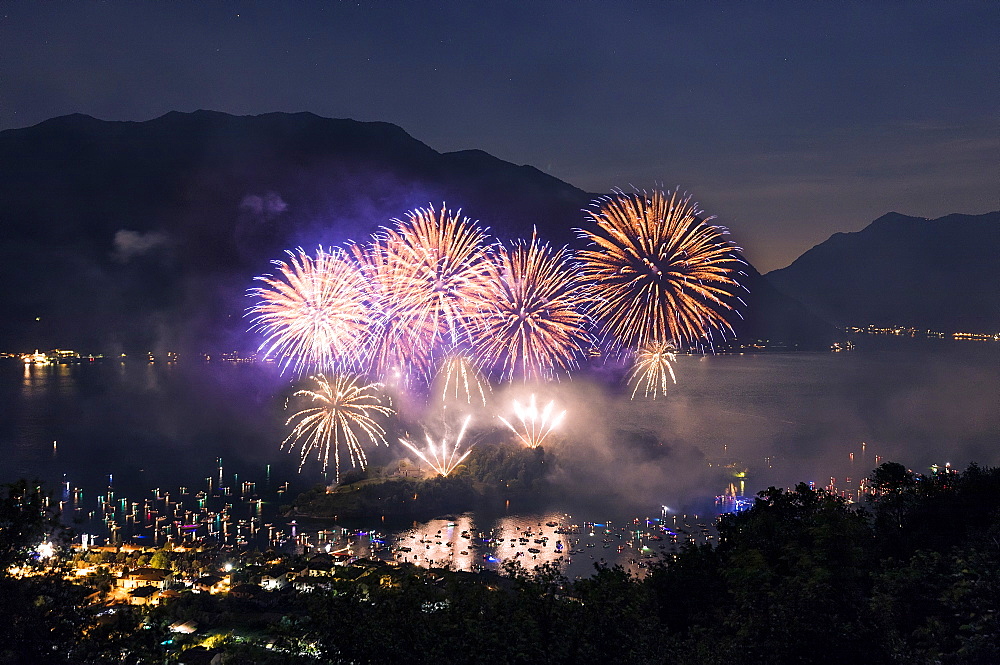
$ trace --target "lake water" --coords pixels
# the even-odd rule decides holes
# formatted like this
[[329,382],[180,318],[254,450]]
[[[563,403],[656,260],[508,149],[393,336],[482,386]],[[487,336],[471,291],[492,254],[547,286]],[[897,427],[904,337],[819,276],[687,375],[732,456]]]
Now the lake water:
[[[989,343],[914,343],[846,353],[680,356],[675,365],[678,383],[665,398],[631,401],[625,391],[591,377],[534,388],[540,403],[555,401],[568,415],[545,449],[554,457],[551,475],[560,495],[555,505],[520,514],[484,517],[453,516],[441,523],[369,527],[385,531],[386,547],[410,547],[409,556],[431,560],[450,559],[457,566],[515,555],[510,538],[525,558],[521,534],[533,526],[529,547],[540,550],[528,564],[580,549],[578,560],[636,561],[665,544],[662,517],[711,511],[713,499],[732,481],[732,470],[746,470],[745,491],[748,495],[771,484],[784,486],[801,480],[848,490],[879,461],[894,460],[921,471],[935,463],[1000,465],[1000,345]],[[318,482],[330,481],[311,460],[298,473],[298,456],[278,450],[285,433],[284,401],[291,389],[270,364],[155,364],[104,362],[27,367],[14,360],[0,363],[0,482],[26,477],[45,481],[77,516],[92,516],[113,497],[119,526],[131,511],[134,528],[139,528],[143,509],[155,511],[165,492],[185,501],[188,515],[203,491],[207,501],[232,502],[232,523],[215,529],[262,528],[278,506]],[[503,431],[495,416],[530,391],[506,387],[492,396],[489,408],[473,413],[473,431]],[[417,397],[396,404],[412,423],[424,418],[429,407]],[[493,545],[481,551],[463,546],[462,532],[492,534]],[[388,463],[404,455],[400,445],[370,449],[373,463]],[[584,530],[577,544],[544,525],[552,521]],[[612,523],[612,534],[586,526]]]

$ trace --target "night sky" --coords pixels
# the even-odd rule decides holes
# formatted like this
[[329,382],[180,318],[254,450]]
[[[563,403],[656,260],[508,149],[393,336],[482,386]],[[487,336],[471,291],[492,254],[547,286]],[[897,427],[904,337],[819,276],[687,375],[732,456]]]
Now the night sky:
[[1000,208],[1000,4],[993,2],[462,2],[154,3],[150,2],[4,3],[0,6],[0,130],[30,126],[51,117],[79,112],[107,120],[148,120],[172,110],[210,109],[237,114],[309,111],[322,116],[393,122],[438,151],[478,148],[517,164],[530,164],[590,192],[657,184],[689,190],[708,213],[718,215],[762,272],[780,267],[836,231],[855,231],[889,210],[931,218],[954,212],[980,213]]

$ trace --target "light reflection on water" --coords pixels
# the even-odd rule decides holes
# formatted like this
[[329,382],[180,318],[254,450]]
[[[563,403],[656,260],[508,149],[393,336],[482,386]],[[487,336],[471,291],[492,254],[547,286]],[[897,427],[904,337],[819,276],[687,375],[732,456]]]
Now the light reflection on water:
[[589,576],[594,573],[595,565],[620,566],[634,575],[642,576],[650,564],[685,542],[706,542],[714,539],[713,517],[678,515],[665,515],[616,521],[596,522],[581,520],[570,514],[552,511],[544,513],[505,516],[497,518],[479,518],[473,513],[415,523],[413,527],[385,534],[363,532],[348,539],[353,555],[409,563],[424,567],[441,567],[461,571],[500,570],[505,562],[517,562],[528,571],[545,564],[554,565],[570,578]]

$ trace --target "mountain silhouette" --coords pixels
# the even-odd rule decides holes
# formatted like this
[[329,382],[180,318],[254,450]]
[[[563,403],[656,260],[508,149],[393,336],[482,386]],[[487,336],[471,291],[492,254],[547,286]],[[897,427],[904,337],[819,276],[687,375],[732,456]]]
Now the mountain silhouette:
[[872,324],[883,326],[901,325],[947,332],[1000,332],[1000,271],[996,253],[1000,243],[1000,212],[972,215],[952,214],[936,219],[917,218],[893,212],[882,216],[860,231],[852,233],[838,233],[808,251],[787,267],[767,273],[766,277],[776,288],[807,305],[823,318],[839,326]]
[[[173,113],[145,122],[109,122],[78,114],[55,118],[31,127],[0,132],[0,221],[6,237],[0,249],[1,350],[66,347],[95,352],[246,350],[252,342],[243,316],[253,276],[268,272],[272,260],[285,258],[285,249],[361,241],[374,231],[416,207],[447,205],[484,224],[499,239],[530,237],[532,232],[557,245],[580,245],[574,229],[585,224],[582,210],[596,197],[529,166],[513,165],[476,149],[441,154],[389,123],[322,118],[309,113],[236,116],[208,111]],[[747,268],[748,309],[736,327],[742,339],[775,339],[803,345],[823,345],[837,331],[771,287],[751,266]]]

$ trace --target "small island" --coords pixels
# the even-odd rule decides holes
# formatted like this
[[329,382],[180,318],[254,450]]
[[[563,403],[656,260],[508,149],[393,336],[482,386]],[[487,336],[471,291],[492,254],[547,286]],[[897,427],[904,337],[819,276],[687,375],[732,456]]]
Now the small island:
[[538,503],[547,499],[549,487],[546,477],[555,460],[540,447],[530,449],[507,441],[491,445],[475,447],[465,461],[446,476],[422,471],[403,460],[399,465],[350,471],[342,475],[340,483],[334,486],[319,485],[299,495],[289,512],[291,516],[340,520],[373,517],[428,518],[443,514],[477,509],[502,508],[510,504]]

